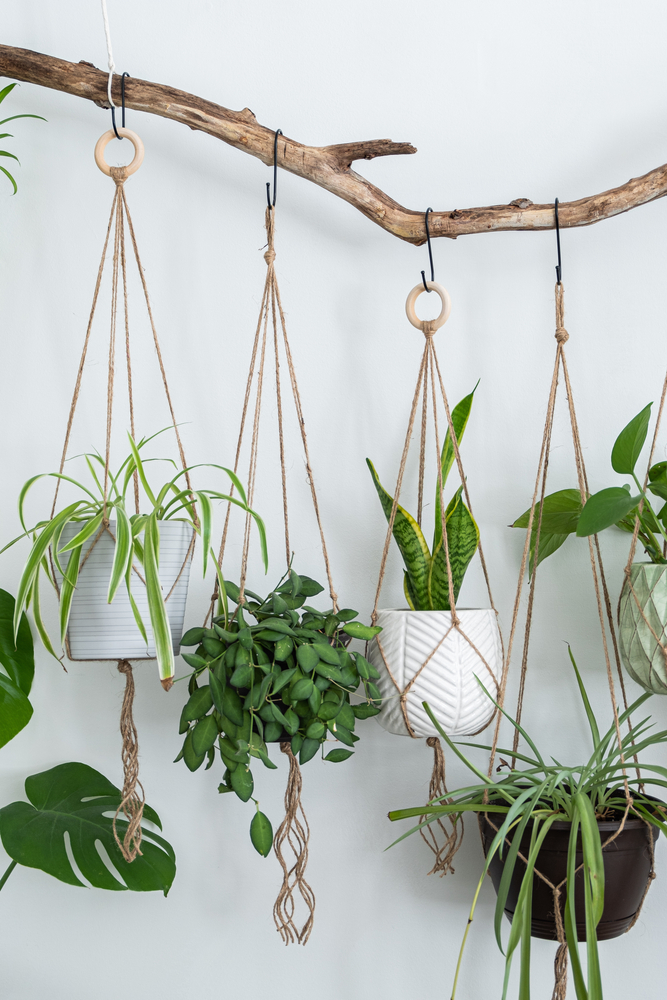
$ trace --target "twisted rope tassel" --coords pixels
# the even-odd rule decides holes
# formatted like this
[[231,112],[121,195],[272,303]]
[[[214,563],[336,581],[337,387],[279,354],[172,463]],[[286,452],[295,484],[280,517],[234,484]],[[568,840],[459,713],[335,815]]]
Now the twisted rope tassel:
[[567,988],[568,950],[568,945],[564,943],[559,945],[556,954],[554,964],[554,971],[555,981],[552,996],[552,1000],[565,1000],[566,996]]
[[[439,818],[436,822],[445,839],[444,843],[440,846],[435,832],[433,823],[420,829],[420,834],[425,842],[435,855],[435,864],[428,874],[438,873],[441,877],[455,870],[452,863],[454,857],[461,845],[464,831],[463,818],[448,817],[446,822],[450,824],[451,830],[447,829],[444,822]],[[434,764],[429,789],[429,801],[442,798],[448,795],[445,773],[445,759],[440,740],[436,737],[430,737],[426,739],[427,746],[434,750]],[[421,816],[420,823],[427,817]]]
[[[135,688],[131,663],[125,659],[118,662],[118,672],[125,674],[126,684],[120,719],[120,729],[122,737],[122,755],[124,778],[122,794],[123,798],[116,811],[113,822],[114,838],[125,860],[129,863],[142,854],[140,847],[142,836],[141,825],[145,800],[144,789],[139,780],[138,737],[132,714]],[[122,809],[128,824],[122,843],[116,829],[116,822]],[[137,787],[141,792],[141,798],[137,793]]]
[[[304,875],[308,859],[309,826],[301,802],[302,779],[300,769],[289,742],[280,743],[281,752],[288,756],[290,767],[285,797],[285,817],[274,837],[274,851],[283,871],[283,882],[274,906],[273,914],[276,927],[286,945],[293,943],[306,944],[313,926],[315,906],[315,896]],[[295,911],[294,892],[297,888],[309,911],[309,916],[299,932],[293,920]],[[297,860],[289,870],[282,854],[282,847],[286,839]],[[297,817],[300,811],[303,822]]]

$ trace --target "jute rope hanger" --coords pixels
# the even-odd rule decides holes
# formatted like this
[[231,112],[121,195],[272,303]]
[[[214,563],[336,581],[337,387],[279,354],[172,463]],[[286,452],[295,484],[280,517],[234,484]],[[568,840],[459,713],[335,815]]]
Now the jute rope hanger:
[[[248,505],[252,505],[256,483],[262,402],[268,354],[273,356],[281,479],[281,493],[286,567],[290,567],[293,558],[290,540],[283,399],[281,376],[281,355],[286,365],[303,449],[306,474],[318,529],[330,596],[334,612],[338,609],[338,598],[335,590],[312,467],[301,398],[275,268],[275,194],[265,210],[267,245],[264,255],[267,270],[249,366],[234,463],[234,473],[238,472],[246,427],[251,413],[250,450],[247,484]],[[288,742],[281,742],[280,749],[289,759],[289,776],[285,796],[285,817],[274,837],[274,850],[283,872],[282,884],[273,911],[275,925],[285,944],[295,943],[306,944],[313,927],[316,896],[305,878],[310,831],[301,800],[302,780],[299,765]],[[250,519],[246,518],[242,548],[239,604],[244,604],[250,541]],[[228,504],[217,562],[222,565],[227,541],[231,504]],[[307,909],[307,919],[299,929],[296,922],[297,893]],[[216,581],[205,623],[213,617],[220,587]],[[282,853],[286,843],[295,857],[290,866]],[[254,387],[254,404],[251,408]]]
[[[581,501],[585,503],[589,490],[571,383],[565,355],[565,345],[570,336],[564,326],[564,290],[560,277],[560,245],[558,245],[558,280],[555,289],[556,317],[556,355],[552,376],[539,461],[523,552],[506,655],[502,672],[498,702],[504,706],[510,662],[517,629],[523,583],[528,561],[536,511],[539,503],[534,545],[535,561],[530,581],[517,704],[515,718],[520,724],[524,699],[537,572],[537,557],[539,545],[559,376],[562,371],[566,392],[571,433]],[[589,554],[601,631],[607,678],[621,762],[625,765],[618,711],[607,633],[608,628],[612,641],[613,653],[625,710],[628,706],[611,604],[598,537],[589,537]],[[568,951],[561,911],[561,896],[568,878],[555,885],[535,867],[533,872],[552,890],[558,947],[554,964],[555,981],[552,1000],[565,1000],[567,986]],[[655,874],[654,869],[654,839],[652,831],[647,823],[647,838],[650,861],[649,874],[640,905],[628,929],[632,929],[637,921]],[[602,845],[603,850],[621,835],[633,802],[624,765],[623,770],[626,807],[618,828]],[[502,716],[498,713],[490,757],[488,775],[492,778]],[[513,752],[518,750],[519,732],[514,730]],[[488,813],[485,818],[497,833],[498,827]],[[526,865],[528,859],[519,851],[518,858]],[[641,779],[636,754],[634,760],[637,775]],[[583,868],[583,864],[576,867],[575,874]],[[632,724],[628,719],[628,728],[632,734]]]
[[[176,437],[178,450],[188,490],[192,489],[187,463],[176,419],[135,232],[124,189],[125,180],[141,166],[144,154],[143,142],[134,132],[122,128],[118,131],[132,142],[135,152],[132,162],[124,167],[109,167],[104,158],[104,149],[115,136],[113,129],[106,132],[98,141],[95,148],[95,161],[102,172],[114,179],[115,189],[82,350],[69,411],[59,469],[62,476],[67,457],[73,424],[81,387],[112,229],[114,233],[111,290],[111,304],[107,374],[104,478],[103,485],[105,518],[82,562],[80,573],[95,545],[105,531],[115,540],[106,515],[106,506],[108,499],[116,361],[116,330],[118,315],[119,280],[122,280],[126,367],[130,430],[135,441],[134,390],[131,359],[127,280],[126,242],[126,224],[141,283],[163,386]],[[124,776],[122,798],[113,821],[115,839],[126,861],[131,862],[141,853],[141,823],[145,800],[144,791],[139,778],[139,748],[137,732],[133,717],[133,705],[135,689],[131,663],[125,659],[118,661],[118,670],[127,678],[121,714],[122,756]],[[193,553],[195,538],[194,534],[179,573],[166,598],[168,600]],[[135,509],[139,514],[139,480],[135,469],[133,482]],[[127,824],[122,841],[117,831],[116,825],[121,811]],[[61,479],[56,480],[51,516],[55,513]],[[53,582],[59,592],[53,557],[50,551]],[[143,577],[137,568],[132,569],[143,582]]]
[[[421,405],[420,444],[418,484],[418,522],[421,527],[422,520],[428,410],[430,403],[434,430],[436,472],[440,504],[441,533],[447,572],[448,598],[451,611],[451,624],[407,684],[402,688],[393,674],[379,635],[375,640],[388,675],[396,690],[406,730],[410,738],[418,738],[410,721],[407,706],[408,695],[421,674],[452,632],[456,631],[472,650],[486,670],[497,695],[499,690],[496,677],[487,661],[463,628],[457,612],[446,522],[446,505],[443,493],[440,432],[438,418],[438,389],[444,409],[450,438],[467,506],[473,516],[473,510],[449,403],[434,343],[434,334],[448,319],[451,309],[450,296],[445,288],[433,280],[427,281],[422,271],[422,282],[411,289],[406,302],[406,313],[410,323],[424,334],[425,342],[419,368],[382,556],[373,610],[371,618],[373,625],[377,621],[379,604],[406,465],[420,401]],[[461,843],[463,831],[463,819],[450,818],[451,831],[439,820],[440,831],[444,836],[444,843],[439,845],[435,832],[429,827],[419,831],[435,855],[435,864],[430,873],[445,874],[453,869],[452,860]],[[430,800],[447,796],[444,754],[438,737],[428,737],[427,744],[434,752],[433,771],[429,790]],[[416,299],[425,291],[435,291],[441,299],[441,310],[437,319],[425,321],[418,318],[415,311]],[[480,539],[478,549],[491,608],[498,619],[482,544]],[[493,719],[493,715],[477,732],[481,732]]]

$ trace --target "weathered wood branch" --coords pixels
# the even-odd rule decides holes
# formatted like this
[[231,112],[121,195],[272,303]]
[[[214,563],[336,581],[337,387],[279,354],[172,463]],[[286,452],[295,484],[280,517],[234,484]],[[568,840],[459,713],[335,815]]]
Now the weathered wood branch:
[[[406,209],[350,168],[353,161],[380,156],[410,154],[417,151],[410,143],[396,143],[389,140],[371,140],[319,147],[307,146],[282,135],[278,144],[278,166],[319,185],[349,203],[386,231],[408,242],[419,245],[425,241],[424,212]],[[274,132],[258,123],[249,108],[236,112],[180,90],[130,77],[126,82],[126,108],[172,119],[207,133],[272,165],[274,156]],[[107,107],[107,74],[86,62],[72,63],[29,50],[0,45],[0,75],[50,88],[90,100],[102,107]],[[430,236],[455,238],[461,235],[498,231],[537,231],[555,228],[553,204],[533,204],[529,199],[519,198],[508,204],[453,211],[434,211],[429,216]],[[572,202],[559,204],[559,220],[561,228],[588,226],[667,195],[667,164],[614,189]],[[117,75],[113,87],[114,101],[120,104],[120,79]]]

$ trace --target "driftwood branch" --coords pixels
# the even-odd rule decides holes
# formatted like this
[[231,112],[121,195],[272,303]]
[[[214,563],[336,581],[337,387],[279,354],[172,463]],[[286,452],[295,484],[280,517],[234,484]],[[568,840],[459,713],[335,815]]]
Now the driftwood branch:
[[[406,209],[350,168],[354,161],[380,156],[410,154],[417,151],[410,143],[396,143],[389,140],[372,140],[319,147],[307,146],[282,135],[278,144],[278,166],[315,183],[348,202],[386,231],[408,242],[419,245],[425,241],[424,212]],[[274,153],[274,132],[258,123],[249,108],[236,112],[174,88],[130,77],[126,82],[126,108],[172,119],[209,134],[272,165]],[[90,100],[102,107],[107,107],[107,74],[87,62],[73,63],[24,49],[0,45],[0,75],[50,88]],[[431,237],[455,238],[461,235],[508,230],[537,231],[555,228],[553,204],[533,204],[529,199],[519,198],[508,204],[461,210],[431,212],[428,218]],[[587,226],[665,196],[667,192],[667,164],[616,188],[572,202],[559,204],[559,223],[562,228]],[[120,104],[120,79],[117,75],[113,84],[114,101]]]

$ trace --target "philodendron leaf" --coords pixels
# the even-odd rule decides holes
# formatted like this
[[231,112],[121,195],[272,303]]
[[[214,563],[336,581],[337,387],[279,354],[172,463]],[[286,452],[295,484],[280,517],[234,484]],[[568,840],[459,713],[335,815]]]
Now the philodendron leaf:
[[[459,402],[451,413],[452,422],[458,445],[461,443],[468,421],[477,384],[472,392]],[[455,460],[455,454],[450,431],[448,426],[441,454],[442,486],[443,491],[449,473]],[[433,546],[433,552],[435,552],[442,538],[442,525],[440,501],[440,485],[439,482],[436,486],[435,507],[435,524]]]
[[13,621],[15,605],[13,596],[0,588],[0,662],[13,681],[27,696],[30,692],[34,674],[34,660],[33,641],[27,617],[23,613],[15,642],[14,637]]
[[[576,489],[565,489],[544,497],[542,519],[540,523],[541,502],[536,504],[531,535],[529,572],[531,576],[534,568],[561,546],[569,535],[576,532],[582,508],[580,491]],[[510,526],[520,528],[527,528],[530,520],[530,508]],[[535,547],[538,525],[540,525],[540,538],[538,558],[535,562]]]
[[17,686],[11,678],[0,672],[0,748],[12,739],[27,725],[33,713],[33,708],[25,693]]
[[[428,583],[431,560],[431,555],[420,527],[412,516],[398,504],[393,527],[393,536],[401,552],[410,581],[410,591],[414,596],[414,605],[417,610],[431,610]],[[369,469],[387,520],[390,520],[393,503],[393,499],[382,487],[372,462],[366,459]]]
[[[141,854],[131,864],[125,861],[115,841],[113,833],[113,816],[122,798],[121,793],[108,779],[88,765],[74,762],[62,764],[26,779],[25,789],[29,802],[17,801],[0,809],[0,836],[4,848],[11,858],[22,865],[40,869],[70,885],[84,886],[69,861],[66,840],[67,834],[72,854],[80,872],[94,887],[114,890],[153,891],[160,890],[167,894],[175,876],[175,856],[172,847],[161,837],[143,825],[142,830]],[[144,818],[161,829],[160,817],[148,806],[144,806]],[[128,823],[119,817],[116,824],[119,837],[123,838]],[[113,875],[102,859],[100,848],[104,849],[115,871]]]
[[[461,499],[462,487],[461,486],[450,502],[446,512],[446,527],[454,596],[456,601],[467,568],[479,545],[479,530],[470,512]],[[450,610],[448,574],[445,550],[442,541],[434,554],[429,582],[430,606],[435,610]]]
[[576,534],[580,537],[584,537],[598,533],[623,519],[641,501],[641,496],[632,496],[628,490],[622,487],[612,487],[603,490],[591,496],[586,503],[579,518]]
[[645,442],[650,418],[652,404],[650,403],[626,425],[617,438],[611,453],[611,463],[613,468],[617,473],[626,474],[632,474]]

